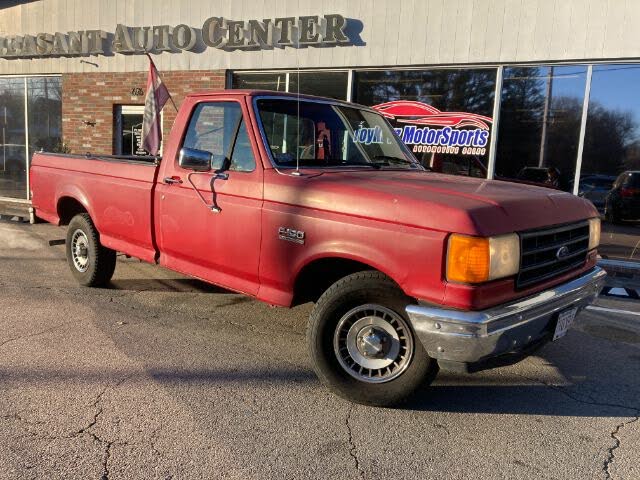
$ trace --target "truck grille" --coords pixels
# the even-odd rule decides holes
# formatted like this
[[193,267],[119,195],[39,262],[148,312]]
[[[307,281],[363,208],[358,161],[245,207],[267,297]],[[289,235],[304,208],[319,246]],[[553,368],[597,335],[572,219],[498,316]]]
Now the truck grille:
[[516,287],[521,288],[546,280],[580,267],[585,264],[588,252],[589,240],[589,226],[588,221],[520,233],[521,250],[520,269],[516,281]]

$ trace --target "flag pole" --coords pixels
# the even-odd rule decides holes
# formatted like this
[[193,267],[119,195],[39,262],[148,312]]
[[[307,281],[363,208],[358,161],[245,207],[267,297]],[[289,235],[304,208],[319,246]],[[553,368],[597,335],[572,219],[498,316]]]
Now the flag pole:
[[[149,52],[145,49],[144,51],[147,56],[154,67],[156,71],[161,78],[161,79],[164,83],[164,79],[162,77],[162,75],[155,65],[155,63],[152,58]],[[178,112],[178,109],[174,101],[172,96],[168,90],[167,88],[168,95],[169,93],[169,98],[176,112]]]

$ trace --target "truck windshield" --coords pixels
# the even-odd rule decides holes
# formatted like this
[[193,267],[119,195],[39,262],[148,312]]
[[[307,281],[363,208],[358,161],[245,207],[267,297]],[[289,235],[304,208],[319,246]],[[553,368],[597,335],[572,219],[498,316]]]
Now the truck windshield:
[[281,98],[258,99],[257,106],[265,137],[276,166],[283,167],[317,168],[322,167],[354,167],[423,169],[418,162],[400,141],[392,129],[381,115],[371,111],[343,105],[304,100]]

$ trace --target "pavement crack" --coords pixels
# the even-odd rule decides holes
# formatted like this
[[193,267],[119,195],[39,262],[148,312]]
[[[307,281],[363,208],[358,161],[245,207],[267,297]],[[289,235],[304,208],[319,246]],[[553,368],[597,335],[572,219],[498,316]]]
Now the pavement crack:
[[10,343],[15,342],[20,340],[34,337],[48,333],[66,325],[72,322],[62,322],[62,323],[55,325],[40,331],[29,334],[19,336],[8,339],[0,343],[0,348]]
[[359,459],[357,453],[357,447],[355,443],[353,438],[353,434],[350,422],[352,413],[355,405],[350,405],[347,414],[345,421],[345,425],[347,429],[348,437],[349,449],[349,453],[352,458],[354,462],[355,467],[358,473],[360,478],[365,479],[363,468],[362,470]]
[[603,467],[603,471],[607,480],[611,480],[613,478],[610,471],[610,466],[614,463],[615,457],[615,452],[621,445],[621,440],[618,436],[621,429],[625,426],[635,422],[639,420],[640,416],[636,416],[636,417],[629,421],[623,422],[617,425],[610,435],[614,442],[613,446],[608,449],[608,455],[604,462]]
[[603,471],[606,480],[613,480],[609,469],[615,458],[615,451],[621,446],[621,441],[618,434],[623,427],[639,420],[640,416],[640,408],[633,406],[595,401],[592,397],[590,401],[579,397],[567,391],[565,387],[554,385],[541,379],[536,379],[517,373],[517,375],[530,381],[539,383],[557,392],[578,403],[594,406],[614,408],[632,411],[634,415],[632,419],[618,424],[610,434],[611,438],[614,440],[614,444],[608,450],[608,454],[603,464]]
[[91,405],[95,410],[94,416],[90,422],[75,433],[75,435],[80,435],[86,433],[90,433],[89,430],[97,424],[99,417],[103,414],[104,410],[100,404],[104,395],[105,395],[108,390],[116,388],[133,376],[135,374],[131,374],[127,375],[120,379],[115,383],[111,385],[108,385],[101,390],[100,392],[95,398]]
[[111,455],[111,447],[113,444],[113,442],[106,442],[105,451],[104,453],[102,466],[103,470],[102,471],[101,480],[109,480],[109,467],[108,463],[110,459]]
[[[125,376],[112,385],[108,385],[102,389],[93,401],[92,406],[95,410],[92,420],[85,426],[76,432],[74,436],[86,434],[91,436],[92,439],[97,443],[104,445],[104,452],[102,462],[102,472],[100,480],[109,480],[109,468],[108,463],[111,457],[111,447],[117,443],[113,440],[107,440],[102,438],[97,434],[91,430],[97,423],[99,418],[104,412],[104,408],[100,405],[103,397],[108,390],[116,388],[134,375],[130,374]],[[126,445],[126,441],[125,443],[121,443],[121,445]]]
[[567,391],[566,387],[555,385],[538,378],[534,378],[518,373],[514,374],[527,380],[541,384],[559,393],[576,402],[588,405],[622,409],[625,409],[636,413],[640,412],[640,408],[637,406],[633,406],[613,403],[599,402],[593,399],[587,400]]

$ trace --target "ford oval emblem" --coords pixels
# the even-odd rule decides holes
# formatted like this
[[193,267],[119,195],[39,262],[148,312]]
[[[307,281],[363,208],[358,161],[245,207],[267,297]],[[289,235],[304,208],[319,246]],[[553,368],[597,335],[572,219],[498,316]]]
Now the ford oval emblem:
[[556,255],[557,260],[561,260],[569,256],[570,252],[569,248],[566,246],[562,246],[557,250]]

